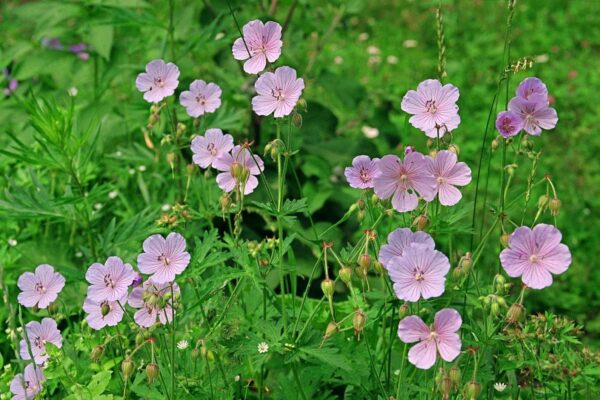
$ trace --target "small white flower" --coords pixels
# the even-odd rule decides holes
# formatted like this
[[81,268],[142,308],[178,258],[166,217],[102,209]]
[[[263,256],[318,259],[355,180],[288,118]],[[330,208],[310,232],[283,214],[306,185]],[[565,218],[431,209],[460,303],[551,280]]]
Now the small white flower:
[[96,203],[94,206],[95,209],[98,210],[102,209],[103,206],[102,203]]
[[190,343],[186,340],[180,340],[177,344],[177,348],[180,350],[184,350],[188,348],[189,344]]
[[146,166],[144,165],[140,165],[138,168],[139,171],[142,172],[146,171]]
[[108,195],[109,199],[114,199],[118,196],[119,192],[115,190],[108,193]]
[[235,382],[239,382],[241,378],[240,375],[236,375],[234,378]]
[[388,63],[393,65],[398,63],[398,57],[397,57],[393,55],[389,55],[386,59]]
[[493,385],[495,390],[499,392],[503,392],[507,387],[506,383],[498,382]]
[[363,126],[361,130],[365,137],[372,139],[372,138],[376,138],[379,134],[379,130],[376,128],[375,127]]
[[215,35],[215,40],[219,40],[225,37],[225,33],[221,32],[220,32]]
[[77,258],[81,258],[83,255],[83,253],[79,251],[75,253],[75,257]]
[[269,348],[269,346],[266,342],[262,342],[260,343],[259,343],[257,348],[259,353],[263,354],[268,352]]
[[9,246],[14,247],[18,244],[17,240],[13,239],[10,239],[7,241]]
[[72,87],[68,89],[68,95],[72,97],[73,97],[77,96],[78,92],[78,89],[76,87]]
[[131,175],[135,174],[136,171],[134,170],[136,169],[130,168],[128,171],[129,174]]
[[164,204],[161,208],[162,211],[165,212],[169,211],[171,208],[172,207],[168,204]]
[[416,40],[412,39],[408,39],[403,42],[403,46],[406,48],[413,48],[417,46],[418,44],[418,42]]

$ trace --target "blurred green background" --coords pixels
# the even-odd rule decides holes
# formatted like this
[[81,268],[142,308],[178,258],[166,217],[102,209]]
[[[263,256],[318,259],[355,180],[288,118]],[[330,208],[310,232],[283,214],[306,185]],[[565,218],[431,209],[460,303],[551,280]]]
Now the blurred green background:
[[[95,211],[88,231],[99,241],[102,257],[117,249],[132,257],[162,211],[175,202],[175,192],[161,143],[168,124],[161,125],[151,138],[156,149],[147,148],[142,132],[150,109],[134,86],[135,78],[149,60],[160,58],[177,63],[181,71],[180,91],[196,78],[218,83],[223,90],[223,106],[206,123],[232,133],[238,142],[249,137],[261,150],[273,131],[253,117],[248,104],[254,84],[231,55],[231,45],[239,34],[225,1],[175,1],[174,49],[168,46],[168,1],[114,0],[32,2],[3,0],[0,6],[0,68],[6,69],[0,80],[4,94],[0,94],[0,149],[13,147],[9,132],[30,147],[33,158],[42,150],[32,139],[31,120],[21,102],[34,96],[67,105],[74,100],[77,132],[98,126],[100,135],[84,176]],[[288,1],[231,1],[240,25],[252,19],[275,20],[286,26],[282,56],[277,64],[293,66],[306,81],[305,99],[309,102],[302,129],[294,130],[293,142],[302,149],[296,167],[314,219],[327,226],[341,217],[360,194],[346,187],[342,172],[356,154],[380,156],[410,144],[425,152],[425,136],[408,125],[399,105],[403,95],[424,79],[437,77],[436,1]],[[551,175],[563,205],[557,223],[573,253],[573,265],[552,287],[528,296],[530,311],[552,309],[585,325],[586,341],[599,343],[600,335],[600,277],[598,261],[600,254],[600,164],[596,157],[600,146],[598,89],[600,85],[600,1],[520,0],[513,21],[511,60],[531,56],[533,68],[510,77],[510,95],[525,76],[538,76],[547,84],[559,116],[557,128],[533,140],[543,152],[537,176]],[[45,261],[61,267],[68,279],[81,280],[92,256],[71,207],[60,200],[70,194],[63,191],[60,174],[0,154],[0,259],[5,269],[3,279],[12,292],[19,273]],[[478,0],[441,1],[445,39],[448,81],[460,89],[459,107],[462,121],[453,138],[461,150],[460,158],[476,171],[486,121],[502,63],[508,1]],[[193,190],[188,204],[196,219],[187,232],[202,232],[207,216],[214,215],[218,191],[213,184],[213,199],[203,199]],[[493,153],[489,187],[491,202],[497,194],[500,155]],[[516,168],[515,185],[522,188],[530,167],[524,162]],[[497,252],[486,255],[480,268],[495,272],[498,263]],[[468,211],[475,192],[473,183],[465,191],[464,209]],[[352,237],[351,225],[335,233],[339,238]],[[191,131],[192,123],[180,107],[178,115]],[[466,236],[457,243],[458,252],[469,250]],[[83,43],[87,48],[76,54],[67,47]],[[260,233],[263,221],[247,219]],[[204,184],[198,173],[191,186]],[[309,252],[299,263],[314,262]],[[259,190],[252,199],[259,200],[266,195]],[[3,307],[0,317],[3,321],[8,311]],[[552,222],[546,213],[541,221]],[[506,101],[502,95],[498,112]]]

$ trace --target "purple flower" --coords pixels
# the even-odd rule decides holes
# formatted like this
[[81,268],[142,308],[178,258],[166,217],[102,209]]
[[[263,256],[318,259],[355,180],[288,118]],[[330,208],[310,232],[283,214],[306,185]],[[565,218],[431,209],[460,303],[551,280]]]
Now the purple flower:
[[146,239],[143,244],[143,248],[144,252],[139,255],[137,260],[139,269],[142,273],[151,274],[150,280],[159,284],[166,283],[173,281],[177,275],[181,274],[188,266],[190,259],[190,254],[185,250],[186,242],[182,235],[172,232],[165,238],[157,234],[151,236]]
[[408,358],[410,363],[421,369],[430,369],[435,363],[438,353],[444,361],[451,362],[460,354],[462,343],[457,331],[461,328],[462,320],[460,314],[455,309],[449,308],[444,308],[436,313],[433,326],[430,328],[417,316],[408,316],[401,320],[398,327],[398,336],[405,343],[409,343],[420,342],[411,348],[408,354]]
[[407,301],[415,302],[421,298],[426,299],[442,295],[445,289],[445,277],[451,267],[447,257],[442,253],[431,248],[429,244],[412,243],[403,250],[402,256],[393,257],[388,263],[388,270],[390,278],[394,283],[393,288],[398,298]]
[[62,337],[55,320],[51,318],[43,318],[42,322],[32,321],[25,325],[26,330],[27,340],[25,338],[20,341],[20,357],[25,360],[30,360],[31,358],[28,348],[28,342],[29,342],[31,353],[33,356],[35,363],[39,365],[45,362],[49,357],[46,353],[46,343],[51,343],[60,349],[62,346]]
[[180,104],[186,108],[186,112],[192,117],[196,118],[207,113],[211,113],[220,107],[221,103],[221,99],[220,99],[222,92],[219,86],[213,83],[207,83],[202,80],[194,80],[190,86],[190,90],[184,91],[180,94]]
[[520,97],[516,97],[511,100],[508,105],[508,110],[519,116],[523,122],[523,129],[530,135],[537,136],[541,135],[542,129],[548,130],[554,128],[558,120],[557,113],[555,109],[548,107],[548,101],[545,96],[537,94],[532,94],[526,99]]
[[514,136],[518,134],[523,128],[523,121],[520,116],[513,112],[509,111],[503,111],[498,114],[496,121],[496,127],[498,131],[502,136],[506,138]]
[[224,135],[220,129],[213,128],[207,130],[204,136],[197,136],[192,140],[191,149],[193,153],[193,161],[202,168],[206,168],[214,164],[215,160],[220,157],[227,155],[229,151],[233,148],[233,137],[228,134]]
[[147,328],[153,326],[156,322],[157,318],[163,325],[171,322],[173,315],[173,299],[171,295],[171,290],[175,296],[180,292],[179,286],[175,283],[168,283],[160,284],[149,280],[144,283],[142,287],[138,287],[133,290],[128,301],[131,307],[138,309],[134,316],[135,322],[142,327]]
[[53,266],[46,264],[42,264],[36,268],[35,273],[27,272],[23,273],[19,278],[17,284],[21,292],[18,296],[18,302],[25,307],[32,307],[36,306],[41,309],[45,309],[55,300],[65,284],[65,280],[63,276],[54,270]]
[[418,243],[423,245],[432,250],[435,248],[435,244],[430,235],[424,232],[420,231],[414,233],[408,228],[397,228],[387,236],[388,244],[383,245],[380,250],[378,258],[381,263],[387,268],[388,268],[390,261],[395,257],[402,256],[404,249],[413,243]]
[[25,367],[24,373],[15,375],[10,384],[10,390],[13,395],[12,400],[32,400],[42,389],[42,384],[45,380],[41,367],[35,366],[32,362]]
[[377,166],[379,159],[376,158],[371,161],[371,158],[365,155],[360,155],[353,159],[351,167],[346,167],[344,173],[349,185],[354,188],[361,189],[373,188],[373,178],[379,176],[380,172]]
[[252,155],[249,150],[238,145],[232,149],[231,153],[227,153],[214,160],[213,167],[222,172],[216,178],[218,186],[225,192],[230,192],[237,188],[241,191],[243,187],[244,196],[252,193],[258,185],[258,179],[255,177],[260,174],[264,169],[264,164],[261,158],[257,155]]
[[392,204],[395,209],[400,212],[404,212],[411,211],[417,208],[418,202],[418,198],[417,194],[427,201],[431,201],[435,197],[436,191],[436,181],[430,171],[429,162],[421,153],[413,152],[406,155],[404,161],[394,155],[386,155],[379,161],[378,166],[381,174],[373,179],[375,195],[383,199],[392,198]]
[[138,90],[144,93],[144,98],[147,102],[156,103],[161,102],[165,97],[172,96],[179,83],[178,79],[180,72],[177,66],[172,63],[166,63],[160,59],[149,62],[146,66],[146,72],[138,74],[136,81],[136,86]]
[[415,151],[414,147],[412,146],[406,146],[405,149],[404,154],[406,155]]
[[454,86],[450,84],[443,85],[437,80],[430,79],[422,82],[418,85],[417,90],[410,90],[404,97],[401,104],[401,109],[406,112],[413,115],[409,121],[414,127],[423,131],[427,136],[432,138],[441,137],[458,127],[460,120],[456,103],[459,97],[459,90]]
[[465,162],[457,162],[457,154],[447,150],[443,150],[438,152],[433,160],[430,159],[431,173],[436,178],[438,196],[441,204],[445,206],[451,206],[457,204],[462,197],[461,192],[454,186],[465,186],[471,182],[471,171]]
[[523,80],[519,85],[516,91],[517,96],[527,100],[533,95],[540,95],[547,99],[548,97],[548,91],[546,86],[539,78],[535,77],[530,77]]
[[68,50],[73,53],[79,53],[84,51],[87,49],[87,45],[84,43],[78,43],[80,44],[75,44],[68,47]]
[[58,50],[63,48],[63,46],[59,38],[51,38],[44,37],[41,41],[42,46],[52,49]]
[[89,298],[97,302],[108,301],[116,301],[126,296],[128,292],[128,288],[136,277],[136,275],[131,265],[122,261],[119,257],[113,256],[107,259],[104,265],[100,263],[95,263],[90,266],[86,273],[86,280],[91,284],[88,288],[87,295]]
[[106,301],[98,302],[93,300],[88,297],[85,300],[83,304],[83,309],[87,314],[86,319],[90,327],[95,330],[99,330],[107,326],[115,326],[122,320],[124,312],[122,308],[127,302],[127,294],[117,301]]
[[293,68],[284,66],[276,69],[274,73],[270,72],[266,72],[259,77],[255,84],[255,88],[258,94],[252,100],[252,105],[253,109],[256,114],[265,116],[273,113],[275,118],[279,118],[289,115],[292,111],[301,95],[304,88],[304,82],[302,78],[297,79],[296,72]]
[[134,288],[137,287],[142,284],[143,280],[143,276],[138,272],[137,271],[135,277],[133,280],[130,286],[130,287]]
[[562,236],[559,230],[554,226],[545,224],[538,224],[532,229],[526,226],[519,227],[511,235],[509,241],[509,247],[500,253],[500,261],[507,274],[512,277],[521,277],[524,284],[533,289],[540,289],[550,286],[553,281],[552,274],[560,274],[566,271],[571,263],[571,254],[568,247],[561,243]]
[[82,60],[88,60],[90,56],[90,54],[86,52],[79,52],[78,54],[77,52],[77,57]]
[[253,20],[244,25],[243,30],[243,38],[236,39],[233,45],[232,50],[233,55],[236,60],[247,60],[243,67],[245,72],[251,74],[256,74],[265,69],[267,61],[274,62],[278,59],[281,53],[282,42],[281,37],[282,28],[277,22],[269,21],[265,24],[259,20]]

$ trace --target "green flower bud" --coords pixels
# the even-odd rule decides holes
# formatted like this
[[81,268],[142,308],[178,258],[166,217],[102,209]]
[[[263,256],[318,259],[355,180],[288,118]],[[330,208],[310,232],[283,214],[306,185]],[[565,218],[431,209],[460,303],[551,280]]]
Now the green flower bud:
[[[460,151],[459,147],[455,144],[451,144],[448,146],[448,150],[456,154],[457,155],[459,155]],[[447,136],[449,135],[444,135]]]
[[302,127],[303,119],[302,115],[300,113],[294,112],[292,115],[292,122],[296,128],[300,128]]
[[520,304],[516,303],[512,305],[511,306],[507,313],[507,321],[512,324],[515,324],[523,319],[525,311],[523,306]]
[[481,391],[481,385],[475,381],[473,380],[465,385],[464,390],[465,399],[468,400],[476,400],[479,395]]
[[352,275],[352,269],[345,266],[340,269],[338,274],[340,279],[347,285],[351,285]]
[[500,306],[497,302],[493,302],[490,307],[491,315],[495,317],[499,315],[500,313]]
[[331,298],[333,294],[334,290],[334,282],[330,279],[326,279],[321,282],[321,288],[323,293],[327,298]]
[[492,151],[496,151],[499,146],[499,142],[498,138],[494,138],[491,144]]
[[358,265],[368,271],[371,265],[371,260],[372,262],[370,255],[365,253],[360,255],[358,261]]
[[133,371],[134,367],[134,364],[131,358],[129,358],[129,357],[122,361],[121,368],[123,374],[126,379],[130,376]]
[[146,372],[147,380],[148,384],[152,384],[155,379],[159,374],[159,366],[155,363],[149,363],[146,368]]
[[510,236],[512,236],[508,233],[504,233],[503,235],[502,233],[500,240],[501,244],[504,248],[508,248]]
[[376,260],[373,263],[373,267],[375,272],[380,275],[385,273],[385,269],[383,265],[380,261]]
[[109,314],[111,310],[109,305],[107,302],[103,302],[101,306],[101,315],[104,317]]
[[551,199],[548,206],[551,212],[552,216],[557,216],[560,210],[561,206],[561,201],[556,197],[555,197]]
[[408,315],[410,310],[409,311],[409,307],[407,303],[403,303],[399,308],[399,318],[401,319]]
[[413,226],[415,226],[418,231],[423,231],[426,227],[429,221],[428,217],[425,215],[420,215],[415,218],[413,222]]
[[360,334],[364,328],[366,324],[366,315],[360,309],[355,312],[353,319],[353,325],[356,336]]
[[103,345],[99,345],[95,347],[94,347],[91,353],[90,357],[93,362],[97,362],[100,360],[104,353],[105,349]]
[[329,322],[324,335],[324,339],[330,338],[331,337],[337,333],[338,329],[338,324],[334,322]]
[[537,204],[538,208],[544,208],[549,204],[550,198],[546,194],[539,196]]
[[453,384],[457,387],[460,385],[461,381],[462,378],[460,369],[455,365],[450,368],[448,376]]

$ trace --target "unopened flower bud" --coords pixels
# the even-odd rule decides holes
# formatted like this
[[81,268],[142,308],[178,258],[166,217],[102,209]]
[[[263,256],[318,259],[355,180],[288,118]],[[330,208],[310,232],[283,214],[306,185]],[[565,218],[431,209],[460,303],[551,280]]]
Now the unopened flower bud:
[[196,172],[197,169],[195,165],[196,164],[190,163],[186,165],[186,170],[187,174],[191,176],[192,175]]
[[448,375],[451,381],[455,386],[459,386],[461,382],[461,378],[462,378],[460,369],[455,365],[450,368]]
[[364,210],[359,210],[358,215],[357,213],[357,218],[359,222],[362,222],[364,219],[366,214]]
[[448,146],[448,150],[454,153],[458,156],[460,152],[460,151],[459,147],[455,144],[451,144]]
[[360,266],[357,266],[355,270],[356,274],[359,279],[363,280],[367,279],[368,273],[368,269],[363,267],[359,265]]
[[526,151],[530,151],[533,147],[533,142],[530,140],[528,135],[524,135],[523,139],[521,141],[521,145],[522,149]]
[[200,352],[199,348],[195,347],[196,348],[192,349],[191,356],[193,360],[195,360],[199,357],[200,353]]
[[463,269],[459,266],[458,266],[453,270],[452,274],[453,278],[457,281],[461,279],[464,275],[464,273]]
[[366,315],[361,311],[363,310],[357,310],[354,315],[353,320],[353,325],[355,332],[357,335],[361,333],[365,326],[366,322]]
[[352,269],[348,267],[345,266],[340,269],[338,274],[340,279],[347,285],[351,285],[352,275]]
[[380,275],[384,273],[385,271],[385,269],[383,265],[380,261],[376,260],[373,263],[373,268],[376,273]]
[[231,205],[231,201],[230,196],[224,193],[220,198],[219,201],[221,208],[221,209],[223,212],[228,210],[230,205]]
[[333,280],[329,279],[326,279],[321,282],[321,289],[323,293],[327,298],[331,298],[333,294],[334,290],[334,284]]
[[336,334],[338,330],[338,324],[334,322],[329,322],[329,323],[326,329],[324,336],[325,339],[329,338]]
[[302,115],[300,113],[294,112],[292,115],[292,122],[296,128],[300,128],[302,127],[303,119]]
[[425,215],[418,215],[413,221],[413,226],[415,226],[418,231],[423,231],[427,225],[429,221],[428,217]]
[[463,270],[466,275],[470,270],[473,264],[472,259],[472,254],[468,251],[461,259],[459,263],[459,265]]
[[491,315],[495,317],[499,315],[500,311],[500,306],[497,302],[493,302],[491,305],[490,309]]
[[146,372],[147,380],[148,384],[152,384],[154,380],[159,374],[159,366],[155,363],[149,363],[146,368]]
[[379,197],[375,194],[374,193],[371,197],[371,202],[374,206],[375,205],[380,201]]
[[548,206],[551,212],[552,216],[557,216],[560,210],[561,206],[561,202],[557,197],[553,197],[549,202]]
[[521,321],[524,316],[524,307],[520,304],[516,303],[512,305],[511,306],[507,313],[507,321],[512,324],[514,324],[520,321]]
[[516,169],[516,165],[514,164],[510,164],[505,167],[507,174],[509,177],[514,175],[515,169]]
[[358,206],[359,210],[364,210],[366,205],[364,200],[360,199],[356,201],[356,203]]
[[101,306],[101,315],[104,317],[110,313],[110,307],[107,302],[103,302]]
[[371,265],[371,257],[370,255],[365,253],[366,254],[361,254],[358,259],[358,265],[368,271]]
[[124,376],[126,378],[131,375],[132,372],[134,368],[134,364],[131,358],[127,357],[129,358],[124,359],[121,365],[121,369]]
[[503,298],[505,297],[497,296],[496,300],[499,305],[499,306],[503,307],[507,307],[507,304],[505,299]]
[[138,333],[135,338],[135,342],[138,346],[142,344],[146,339],[142,333]]
[[105,349],[103,345],[99,345],[95,347],[94,347],[91,353],[90,357],[93,362],[97,362],[100,360],[104,353]]
[[433,147],[435,143],[434,143],[433,139],[430,138],[428,139],[426,144],[428,148],[432,148]]
[[307,110],[307,103],[305,99],[304,98],[300,98],[297,102],[296,104],[296,108],[299,109],[301,109],[305,111]]
[[546,207],[549,203],[550,199],[548,195],[544,194],[538,198],[537,206],[541,209]]
[[399,318],[401,319],[408,315],[410,310],[409,311],[409,307],[407,303],[403,303],[399,308]]
[[166,159],[171,169],[175,168],[174,167],[174,165],[175,159],[176,157],[174,152],[168,152],[166,155]]
[[477,382],[473,380],[465,385],[464,390],[465,399],[468,400],[476,400],[479,395],[481,391],[481,385]]
[[187,129],[186,125],[180,122],[177,125],[176,133],[177,137],[181,137],[186,131]]
[[501,236],[500,241],[501,245],[505,248],[507,248],[509,244],[509,240],[511,235],[508,233],[503,233]]
[[491,141],[491,145],[492,151],[498,150],[497,149],[499,146],[499,142],[498,138],[494,138],[492,142]]

